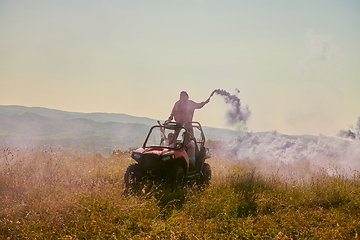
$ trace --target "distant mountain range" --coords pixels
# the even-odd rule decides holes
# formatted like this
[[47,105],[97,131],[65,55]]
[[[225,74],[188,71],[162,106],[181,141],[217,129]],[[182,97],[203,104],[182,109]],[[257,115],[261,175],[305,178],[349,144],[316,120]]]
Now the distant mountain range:
[[[47,147],[60,147],[64,149],[69,148],[73,151],[90,152],[98,152],[109,154],[114,150],[134,148],[142,146],[150,127],[157,124],[156,120],[143,117],[136,117],[124,114],[104,113],[89,113],[69,112],[37,107],[11,106],[0,106],[0,152],[10,147],[10,149],[27,147],[33,149],[43,145]],[[279,162],[287,164],[292,161],[309,160],[315,164],[310,166],[325,166],[322,160],[331,159],[335,161],[331,163],[336,172],[339,167],[358,166],[360,151],[360,141],[344,139],[333,137],[305,135],[285,135],[276,131],[266,132],[237,132],[227,129],[214,128],[203,126],[204,132],[207,140],[211,139],[216,141],[207,141],[206,146],[210,148],[211,154],[215,156],[252,160],[261,159]],[[329,169],[328,166],[322,169]]]
[[[12,106],[0,106],[0,149],[16,147],[35,147],[41,145],[68,147],[86,151],[90,150],[97,151],[111,151],[114,149],[125,149],[141,146],[146,136],[150,126],[157,124],[156,120],[144,117],[137,117],[124,114],[106,113],[88,113],[70,112],[38,107]],[[204,126],[204,131],[207,139],[218,140],[225,140],[236,136],[236,132],[228,129],[213,128]]]
[[110,122],[131,123],[135,123],[148,125],[152,125],[157,124],[156,120],[144,117],[136,117],[124,114],[116,113],[90,113],[70,112],[58,110],[39,107],[29,107],[13,105],[11,106],[4,106],[0,105],[0,114],[14,115],[15,114],[21,115],[25,113],[33,113],[44,117],[56,119],[64,119],[64,120],[80,118],[92,120],[98,122]]

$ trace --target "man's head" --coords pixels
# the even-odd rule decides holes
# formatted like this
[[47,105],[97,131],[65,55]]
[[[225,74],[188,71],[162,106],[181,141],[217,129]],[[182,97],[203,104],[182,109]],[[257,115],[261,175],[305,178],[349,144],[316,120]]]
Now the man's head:
[[189,97],[186,91],[182,91],[180,94],[180,100],[188,100],[189,98]]

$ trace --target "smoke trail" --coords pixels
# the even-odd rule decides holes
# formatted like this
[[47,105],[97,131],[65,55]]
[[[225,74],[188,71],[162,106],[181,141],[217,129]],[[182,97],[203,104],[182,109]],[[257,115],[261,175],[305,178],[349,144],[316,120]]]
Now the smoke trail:
[[275,173],[280,174],[284,177],[305,178],[311,177],[313,173],[321,171],[330,175],[334,175],[343,174],[349,176],[360,169],[360,142],[357,138],[354,141],[321,135],[317,137],[304,135],[302,136],[290,136],[281,134],[276,131],[265,133],[255,133],[249,132],[238,135],[236,139],[230,141],[222,147],[219,153],[226,157],[240,160],[241,161],[250,161],[256,163],[256,168],[263,173],[271,174]]
[[[224,97],[225,102],[231,104],[231,108],[227,113],[227,118],[228,122],[230,125],[234,125],[239,123],[243,125],[246,129],[246,122],[250,116],[251,112],[247,106],[244,108],[241,107],[241,103],[239,98],[235,95],[233,95],[226,91],[221,89],[215,89],[211,94],[209,98],[211,98],[215,93]],[[240,93],[240,90],[236,89],[236,93]]]
[[292,70],[293,75],[301,75],[303,78],[307,75],[312,73],[312,70],[317,70],[319,74],[325,75],[325,77],[334,77],[342,68],[342,61],[344,58],[336,46],[333,41],[332,36],[324,34],[319,34],[315,33],[312,29],[309,29],[306,34],[304,38],[305,42],[305,50],[304,54],[296,66]]
[[360,115],[358,118],[358,121],[356,125],[355,130],[353,127],[349,127],[351,128],[347,130],[340,130],[337,135],[340,137],[349,138],[354,140],[355,138],[360,139]]
[[356,135],[353,131],[349,129],[350,130],[340,130],[337,135],[340,137],[354,139],[356,139]]
[[[233,142],[232,147],[237,150],[237,159],[246,159],[250,160],[261,159],[269,161],[279,161],[283,163],[288,163],[297,160],[313,160],[324,158],[335,158],[340,159],[347,154],[351,146],[359,146],[358,140],[354,145],[351,141],[333,137],[329,137],[322,135],[318,137],[312,136],[291,136],[283,135],[275,131],[267,133],[249,133]],[[358,155],[356,160],[360,160]]]

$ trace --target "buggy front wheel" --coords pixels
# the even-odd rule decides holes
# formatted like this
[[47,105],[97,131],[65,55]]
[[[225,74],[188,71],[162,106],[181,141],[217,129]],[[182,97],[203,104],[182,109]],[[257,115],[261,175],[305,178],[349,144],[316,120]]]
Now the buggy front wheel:
[[143,175],[139,166],[137,163],[132,163],[134,164],[129,165],[124,175],[124,179],[125,191],[128,191],[133,192],[140,189],[140,183],[143,176]]
[[183,168],[179,165],[173,165],[169,172],[168,180],[169,184],[172,188],[174,190],[182,188],[184,185],[184,180],[185,176]]

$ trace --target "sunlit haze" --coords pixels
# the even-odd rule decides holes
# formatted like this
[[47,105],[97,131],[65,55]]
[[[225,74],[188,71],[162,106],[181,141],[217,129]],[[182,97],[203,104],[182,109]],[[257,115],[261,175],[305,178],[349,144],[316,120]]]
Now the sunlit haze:
[[[36,106],[75,112],[96,112],[123,113],[135,116],[166,120],[181,91],[185,90],[195,102],[205,101],[214,89],[223,89],[233,94],[237,94],[243,107],[248,106],[252,114],[247,122],[248,130],[255,132],[276,130],[285,134],[306,134],[335,136],[338,131],[356,123],[360,112],[360,0],[334,1],[283,1],[196,0],[174,1],[157,0],[151,1],[138,0],[130,1],[81,1],[0,0],[0,105],[13,105]],[[231,128],[225,119],[228,107],[221,96],[215,95],[207,105],[195,112],[194,119],[206,126]]]

